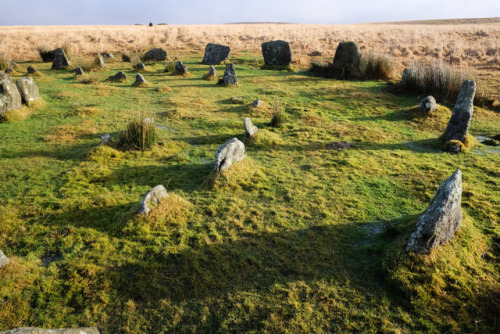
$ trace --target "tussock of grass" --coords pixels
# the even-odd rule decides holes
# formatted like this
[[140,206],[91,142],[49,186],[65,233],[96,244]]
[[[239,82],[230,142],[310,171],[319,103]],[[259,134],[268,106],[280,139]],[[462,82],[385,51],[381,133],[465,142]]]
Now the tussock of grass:
[[259,131],[250,138],[245,141],[245,144],[249,146],[249,147],[253,147],[261,149],[267,149],[275,147],[279,147],[285,143],[280,135],[265,129],[259,129]]
[[114,147],[107,145],[97,146],[92,149],[86,156],[87,161],[91,161],[100,164],[106,164],[112,161],[120,161],[123,157],[123,152],[114,148]]
[[258,183],[258,179],[266,177],[262,172],[259,167],[252,159],[247,156],[241,161],[232,165],[231,167],[224,171],[220,172],[214,172],[204,181],[204,185],[208,188],[214,190],[235,191],[243,189],[246,190],[254,188],[254,184]]
[[100,75],[98,73],[92,72],[88,72],[90,73],[86,73],[78,77],[78,79],[81,83],[90,85],[94,85],[100,83],[101,79],[102,79]]
[[121,134],[119,142],[121,146],[127,149],[135,149],[144,150],[148,149],[152,147],[156,144],[158,137],[157,130],[154,121],[151,122],[144,119],[150,119],[145,117],[140,116],[128,123],[126,130]]
[[92,116],[97,115],[103,111],[99,108],[94,106],[76,106],[73,112],[77,115],[84,116]]
[[161,87],[160,87],[156,90],[159,92],[164,93],[168,93],[172,91],[172,88],[167,86],[163,86]]
[[12,61],[12,59],[9,53],[3,51],[1,52],[0,53],[0,71],[4,71],[8,68],[9,68]]
[[17,122],[22,121],[26,119],[31,115],[32,111],[29,107],[25,106],[21,106],[21,108],[8,111],[1,115],[0,116],[0,121],[1,123],[12,122]]
[[211,75],[207,73],[203,77],[204,80],[211,81],[218,81],[219,79],[220,78],[216,75]]
[[151,83],[146,81],[147,82],[143,82],[139,83],[135,82],[131,85],[134,87],[143,88],[148,88],[152,86]]
[[[445,151],[449,151],[451,147],[455,146],[458,147],[460,152],[465,152],[473,148],[478,145],[478,140],[468,133],[465,138],[464,142],[462,142],[458,140],[452,140],[445,142],[444,141],[443,147]],[[444,136],[439,137],[442,143],[444,140]]]
[[279,100],[278,98],[275,98],[271,113],[272,118],[271,119],[271,126],[277,128],[282,127],[284,123],[286,118],[285,116]]

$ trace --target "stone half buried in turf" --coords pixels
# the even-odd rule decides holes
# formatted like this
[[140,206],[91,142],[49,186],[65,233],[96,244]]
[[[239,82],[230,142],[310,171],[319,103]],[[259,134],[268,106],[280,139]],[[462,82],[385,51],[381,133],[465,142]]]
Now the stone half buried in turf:
[[411,235],[407,244],[406,251],[410,251],[420,253],[426,253],[451,239],[458,228],[462,220],[461,204],[462,186],[462,174],[459,168],[454,173],[439,186],[432,200],[430,205],[426,210],[419,218],[417,222],[415,231]]
[[16,83],[17,88],[21,96],[23,103],[27,104],[28,105],[35,100],[39,98],[39,91],[37,86],[35,82],[32,78],[28,77],[24,77],[19,79],[18,79]]
[[0,334],[99,334],[98,329],[94,327],[82,328],[72,328],[50,329],[46,329],[30,327],[23,327],[21,328],[17,328],[5,331],[1,331]]
[[261,45],[264,61],[266,65],[278,65],[287,66],[291,64],[292,60],[292,55],[290,46],[288,42],[281,40],[273,41],[266,42]]
[[202,61],[203,64],[212,65],[217,65],[224,61],[228,58],[230,51],[230,47],[222,45],[212,43],[208,43],[206,47],[204,57]]
[[121,71],[120,71],[115,74],[116,75],[110,76],[108,80],[115,81],[122,81],[127,79],[127,77],[125,73]]
[[[451,117],[444,133],[445,142],[456,141],[464,143],[467,135],[473,113],[473,102],[476,90],[476,83],[472,80],[465,80],[460,91]],[[461,149],[456,145],[449,145],[449,150],[453,152],[457,152]]]
[[258,132],[258,128],[252,123],[251,119],[247,117],[247,118],[244,119],[244,123],[245,133],[247,138],[250,138]]
[[8,258],[4,254],[0,249],[0,268],[4,267],[5,266],[10,262]]
[[164,186],[162,185],[158,185],[148,190],[148,191],[143,197],[141,201],[140,205],[137,211],[137,214],[148,214],[151,210],[149,206],[151,203],[156,204],[158,204],[160,199],[164,198],[169,196]]
[[175,70],[177,74],[182,75],[183,75],[189,72],[188,68],[180,61],[178,61],[175,65]]
[[218,148],[215,153],[214,163],[214,167],[215,171],[222,171],[226,170],[234,164],[244,159],[246,155],[245,145],[240,141],[236,138],[232,138]]
[[145,84],[147,82],[143,75],[138,73],[136,74],[135,83],[133,84],[138,85]]
[[420,102],[419,107],[420,110],[426,112],[431,112],[436,110],[437,108],[437,104],[435,98],[432,96],[430,95],[426,97]]
[[8,111],[20,108],[22,103],[22,99],[16,85],[8,75],[0,71],[0,115],[1,115]]

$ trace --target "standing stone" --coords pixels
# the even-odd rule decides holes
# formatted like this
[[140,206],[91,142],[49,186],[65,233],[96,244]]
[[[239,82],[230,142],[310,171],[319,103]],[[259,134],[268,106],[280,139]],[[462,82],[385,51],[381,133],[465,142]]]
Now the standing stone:
[[138,64],[137,62],[136,69],[139,70],[143,70],[145,69],[145,65],[141,62],[139,62]]
[[415,231],[411,235],[407,244],[406,251],[410,251],[420,253],[427,253],[432,249],[447,242],[451,239],[461,223],[462,218],[461,205],[462,183],[462,174],[459,168],[454,173],[439,186],[432,200],[430,205],[418,220]]
[[257,126],[254,125],[250,119],[248,117],[244,119],[244,123],[245,133],[247,138],[251,138],[258,130]]
[[127,78],[126,74],[124,72],[120,71],[114,75],[109,77],[108,80],[115,81],[119,81],[126,80]]
[[83,69],[81,67],[77,67],[74,71],[76,76],[81,75],[85,74],[84,73]]
[[263,57],[266,65],[278,65],[287,66],[291,64],[292,59],[292,55],[290,46],[288,42],[281,40],[273,41],[266,42],[261,44]]
[[157,185],[149,190],[143,197],[140,204],[138,211],[137,209],[137,214],[147,214],[152,210],[148,207],[150,203],[158,204],[160,199],[169,196],[164,186],[162,185]]
[[[457,140],[463,143],[467,135],[473,112],[473,102],[476,90],[476,83],[472,80],[465,80],[460,91],[451,117],[444,134],[445,142]],[[450,151],[459,152],[459,147],[451,144]]]
[[401,82],[405,84],[409,83],[412,77],[412,73],[410,69],[409,68],[405,68],[403,72]]
[[22,103],[22,99],[20,95],[16,85],[8,75],[0,71],[0,115],[1,115],[8,111],[20,108]]
[[208,75],[211,77],[215,77],[216,75],[216,70],[214,66],[212,65],[210,65]]
[[22,99],[23,103],[30,105],[31,102],[39,98],[39,91],[37,86],[33,78],[29,77],[24,77],[17,80],[16,85]]
[[37,71],[34,67],[30,66],[27,68],[27,73],[32,74],[37,73]]
[[224,144],[219,147],[216,152],[214,162],[215,171],[223,171],[231,167],[233,163],[236,163],[244,159],[246,155],[245,147],[243,143],[236,138],[234,138],[229,140]]
[[180,61],[178,61],[175,65],[175,70],[177,74],[182,75],[183,75],[189,72],[188,68]]
[[152,49],[147,52],[146,53],[143,58],[144,61],[163,61],[167,59],[167,52],[161,48],[156,48]]
[[23,327],[21,328],[17,328],[5,331],[1,331],[0,334],[99,334],[98,329],[94,327],[84,328],[73,328],[51,329],[47,329],[28,327]]
[[230,51],[230,47],[222,45],[212,43],[208,43],[206,47],[204,57],[202,61],[203,64],[213,65],[217,65],[224,61],[228,58]]
[[259,107],[262,103],[263,102],[259,99],[257,99],[252,102],[252,106],[255,108]]
[[237,77],[236,75],[235,68],[234,64],[230,63],[231,64],[226,64],[226,69],[223,76],[223,83],[226,85],[237,85],[238,83]]
[[54,50],[54,57],[52,65],[52,69],[61,69],[70,66],[70,63],[63,49],[61,48],[57,48],[59,49]]
[[10,261],[4,254],[0,249],[0,268],[1,268],[7,265]]
[[96,63],[100,69],[104,69],[106,66],[103,58],[99,53],[96,58]]
[[136,85],[140,85],[145,83],[147,82],[146,80],[141,74],[137,73],[136,75],[136,79],[134,84]]
[[99,146],[103,146],[112,143],[112,139],[109,133],[107,133],[101,136]]
[[336,50],[333,62],[334,66],[344,67],[351,66],[359,66],[361,59],[361,53],[359,47],[357,43],[352,41],[343,41],[339,43],[339,44]]
[[437,106],[436,101],[434,97],[429,95],[429,96],[426,97],[420,102],[419,107],[420,110],[426,112],[431,112],[436,110],[437,108]]

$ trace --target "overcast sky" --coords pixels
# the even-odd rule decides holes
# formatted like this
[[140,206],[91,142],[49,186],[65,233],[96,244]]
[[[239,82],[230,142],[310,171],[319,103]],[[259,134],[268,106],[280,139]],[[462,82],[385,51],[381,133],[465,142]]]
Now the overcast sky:
[[349,0],[194,0],[63,0],[23,0],[19,1],[1,0],[0,25],[90,25],[97,24],[126,25],[138,23],[146,24],[150,22],[174,24],[211,24],[241,22],[276,22],[334,24],[451,18],[475,18],[500,16],[500,0]]

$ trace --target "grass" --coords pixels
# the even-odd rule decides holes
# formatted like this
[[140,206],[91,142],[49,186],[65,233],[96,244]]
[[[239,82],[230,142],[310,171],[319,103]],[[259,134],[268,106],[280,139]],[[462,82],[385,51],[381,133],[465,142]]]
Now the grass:
[[120,143],[123,147],[128,148],[144,150],[152,148],[156,144],[157,140],[157,130],[153,118],[147,118],[142,115],[133,120],[127,125],[127,129],[123,132],[120,138]]
[[271,126],[277,128],[282,127],[285,121],[285,115],[284,115],[282,107],[278,98],[276,96],[272,109],[271,116]]
[[367,54],[362,56],[359,66],[344,69],[333,66],[333,63],[322,61],[312,61],[309,70],[311,73],[328,78],[333,78],[341,80],[354,80],[358,79],[365,80],[388,80],[393,77],[395,69],[393,60],[389,56],[372,53]]
[[0,71],[4,71],[11,66],[11,64],[12,58],[11,58],[9,53],[3,51],[1,52],[0,53]]
[[[418,96],[386,94],[384,81],[341,81],[311,76],[308,72],[262,71],[251,62],[238,64],[239,88],[227,89],[202,79],[208,68],[200,63],[203,55],[201,51],[183,59],[193,75],[190,79],[164,74],[162,63],[144,75],[151,87],[136,89],[125,83],[83,84],[68,71],[50,71],[50,64],[35,63],[44,76],[35,79],[45,103],[22,121],[1,123],[0,162],[0,248],[12,261],[0,271],[0,331],[23,326],[53,328],[96,325],[101,333],[188,332],[251,332],[302,333],[345,332],[427,333],[460,332],[496,333],[499,329],[499,240],[499,155],[482,144],[462,154],[446,154],[439,139],[449,121],[453,104],[441,103],[436,111],[428,115],[418,112]],[[403,248],[419,215],[426,209],[436,189],[457,167],[463,171],[462,223],[454,239],[428,256],[407,255]],[[117,146],[98,147],[100,137],[108,132],[116,142],[138,110],[156,118],[157,144],[146,150],[124,150]],[[218,146],[234,136],[244,141],[243,119],[249,116],[260,131],[246,145],[247,157],[222,175],[213,175],[213,156]],[[469,133],[490,136],[500,133],[500,116],[493,108],[475,107]],[[145,191],[161,183],[171,195],[144,218],[134,214]],[[286,113],[287,120],[279,129],[269,125],[270,113],[276,96]],[[105,78],[119,71],[134,75],[129,63],[114,62],[99,74]],[[240,95],[247,104],[258,98],[270,107],[253,108],[231,99]],[[353,146],[343,150],[328,149],[331,142],[348,141]],[[246,58],[258,60],[261,55],[249,53]],[[223,74],[224,66],[215,66]]]

